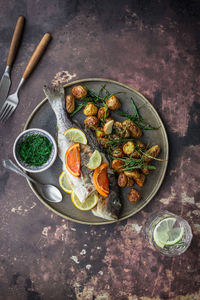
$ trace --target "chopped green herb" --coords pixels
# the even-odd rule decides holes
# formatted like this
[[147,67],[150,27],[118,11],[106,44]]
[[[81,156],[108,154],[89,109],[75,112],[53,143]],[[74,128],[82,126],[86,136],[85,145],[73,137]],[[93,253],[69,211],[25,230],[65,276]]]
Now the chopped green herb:
[[19,154],[23,161],[29,165],[34,166],[40,166],[47,162],[50,156],[52,150],[53,144],[49,141],[47,137],[38,134],[34,134],[29,136],[24,140],[20,146],[19,150]]

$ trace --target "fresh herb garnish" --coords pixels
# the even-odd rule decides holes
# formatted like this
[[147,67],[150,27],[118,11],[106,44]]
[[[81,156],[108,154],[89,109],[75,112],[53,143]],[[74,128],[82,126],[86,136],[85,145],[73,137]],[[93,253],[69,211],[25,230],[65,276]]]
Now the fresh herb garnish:
[[40,166],[47,162],[50,156],[52,150],[53,144],[49,141],[47,137],[38,134],[34,134],[29,136],[24,140],[20,146],[19,150],[19,154],[23,161],[29,165],[34,166]]

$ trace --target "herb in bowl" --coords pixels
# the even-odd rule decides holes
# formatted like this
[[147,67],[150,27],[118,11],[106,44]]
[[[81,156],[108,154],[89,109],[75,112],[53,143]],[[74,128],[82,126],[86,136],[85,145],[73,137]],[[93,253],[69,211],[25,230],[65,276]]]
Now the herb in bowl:
[[53,145],[49,140],[47,137],[38,134],[34,134],[29,136],[21,143],[19,150],[19,154],[22,160],[29,165],[34,166],[41,166],[48,161],[49,158],[52,150]]

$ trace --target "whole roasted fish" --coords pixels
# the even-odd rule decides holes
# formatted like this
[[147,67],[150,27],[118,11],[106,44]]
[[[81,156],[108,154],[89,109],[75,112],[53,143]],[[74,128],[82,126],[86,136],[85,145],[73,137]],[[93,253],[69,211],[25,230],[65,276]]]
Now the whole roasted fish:
[[[97,149],[101,152],[100,147],[96,140],[89,131],[86,132],[87,136],[88,144],[84,145],[80,144],[81,164],[81,177],[75,177],[66,169],[65,162],[65,154],[68,148],[74,143],[65,137],[64,133],[67,129],[72,128],[80,128],[80,125],[73,122],[69,119],[64,107],[65,100],[64,93],[64,88],[61,86],[56,87],[52,86],[44,86],[44,92],[47,97],[50,104],[56,116],[57,124],[57,134],[58,154],[60,158],[63,163],[63,170],[65,170],[67,174],[72,188],[74,192],[82,203],[91,193],[95,191],[95,188],[93,184],[92,176],[93,172],[86,167],[88,161],[95,149]],[[118,218],[121,209],[121,205],[118,185],[114,174],[112,170],[108,167],[109,188],[110,192],[107,198],[103,198],[103,197],[99,195],[99,200],[96,206],[92,210],[94,215],[102,218],[110,220],[114,220]],[[106,161],[107,160],[104,154],[102,153],[103,160]]]

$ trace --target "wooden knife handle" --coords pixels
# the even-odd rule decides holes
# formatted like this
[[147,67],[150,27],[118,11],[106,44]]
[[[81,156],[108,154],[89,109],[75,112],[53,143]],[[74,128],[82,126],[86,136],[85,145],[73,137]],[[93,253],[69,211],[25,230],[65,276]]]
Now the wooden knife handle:
[[51,35],[48,33],[46,33],[43,37],[38,45],[29,61],[27,66],[22,77],[22,78],[27,79],[30,74],[38,62],[45,50],[51,38]]
[[13,63],[19,46],[23,30],[24,24],[24,20],[25,20],[23,16],[20,16],[17,21],[14,32],[10,46],[7,62],[7,66],[9,66],[11,67]]

